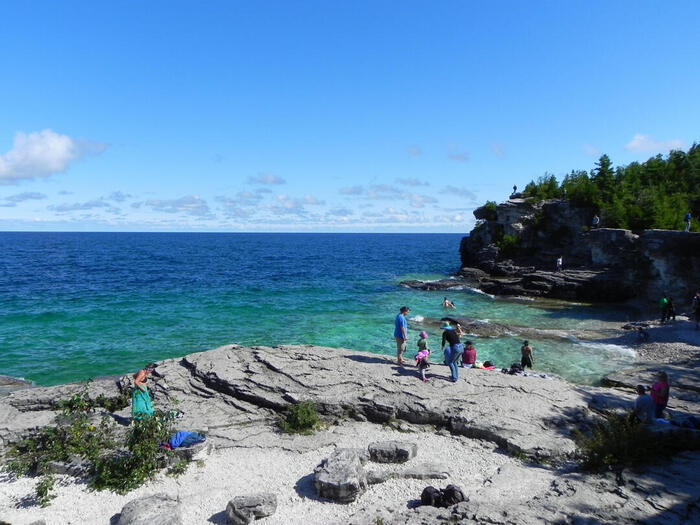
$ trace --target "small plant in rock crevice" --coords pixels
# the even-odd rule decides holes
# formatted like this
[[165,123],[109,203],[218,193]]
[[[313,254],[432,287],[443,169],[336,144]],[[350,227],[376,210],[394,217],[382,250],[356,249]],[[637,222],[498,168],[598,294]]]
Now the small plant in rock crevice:
[[315,404],[309,401],[302,401],[297,404],[291,405],[287,408],[285,416],[281,418],[279,423],[281,428],[286,432],[290,433],[311,434],[320,427],[320,419]]
[[671,456],[680,451],[698,449],[693,443],[678,439],[677,435],[653,431],[647,426],[628,416],[614,413],[607,413],[604,420],[595,425],[589,435],[577,430],[573,433],[578,446],[583,468],[590,470],[614,470],[646,464]]

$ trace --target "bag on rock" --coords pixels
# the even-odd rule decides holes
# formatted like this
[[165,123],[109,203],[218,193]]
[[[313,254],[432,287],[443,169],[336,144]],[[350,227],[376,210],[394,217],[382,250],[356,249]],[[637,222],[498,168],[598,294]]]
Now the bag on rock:
[[458,503],[466,500],[465,496],[462,490],[457,486],[453,484],[449,484],[442,492],[442,500],[445,507],[454,505]]
[[421,498],[421,504],[431,506],[438,507],[442,507],[442,492],[434,487],[432,486],[428,486],[422,491]]

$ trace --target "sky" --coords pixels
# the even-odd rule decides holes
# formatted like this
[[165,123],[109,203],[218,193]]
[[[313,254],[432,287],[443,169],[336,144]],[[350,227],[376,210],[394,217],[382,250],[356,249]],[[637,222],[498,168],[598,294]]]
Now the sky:
[[0,30],[0,231],[398,232],[467,232],[474,226],[473,210],[488,200],[503,202],[512,190],[551,172],[560,179],[572,170],[590,170],[603,152],[620,166],[700,142],[700,1],[685,1],[361,1],[70,1],[3,2]]

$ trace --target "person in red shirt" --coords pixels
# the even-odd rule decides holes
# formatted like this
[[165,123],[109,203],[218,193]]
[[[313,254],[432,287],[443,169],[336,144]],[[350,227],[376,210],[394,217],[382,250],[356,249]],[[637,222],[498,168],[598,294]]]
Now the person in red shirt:
[[656,382],[651,386],[650,394],[655,406],[655,418],[663,418],[663,411],[666,407],[668,402],[670,387],[668,381],[667,373],[662,371],[658,373]]
[[462,368],[472,368],[476,360],[476,351],[471,341],[467,341],[465,344],[465,348],[462,354]]

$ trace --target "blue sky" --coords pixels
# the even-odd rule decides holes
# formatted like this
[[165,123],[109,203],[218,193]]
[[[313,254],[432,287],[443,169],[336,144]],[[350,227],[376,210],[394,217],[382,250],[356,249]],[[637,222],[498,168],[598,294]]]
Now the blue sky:
[[618,165],[685,148],[700,140],[700,30],[700,2],[694,1],[468,1],[450,2],[319,1],[95,2],[5,2],[0,28],[0,230],[143,231],[363,231],[468,232],[474,224],[472,210],[487,200],[505,201],[514,183],[521,187],[547,172],[561,177],[572,169],[590,169],[603,152]]

